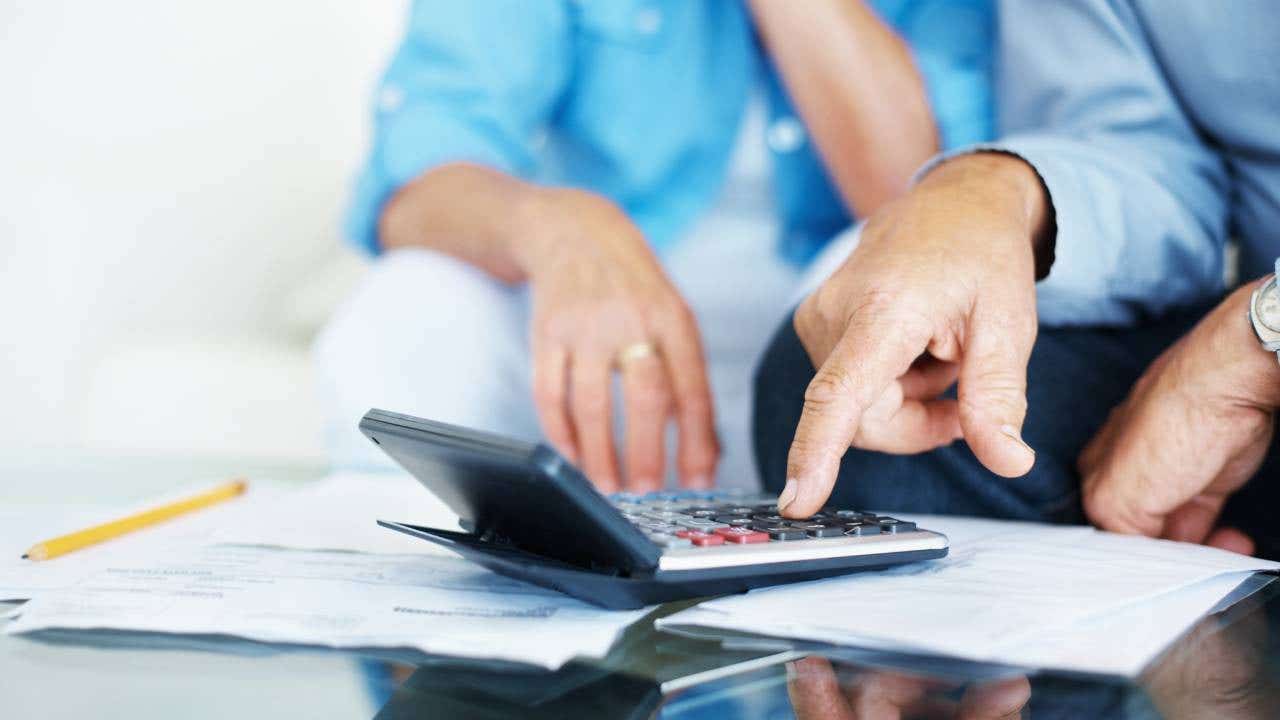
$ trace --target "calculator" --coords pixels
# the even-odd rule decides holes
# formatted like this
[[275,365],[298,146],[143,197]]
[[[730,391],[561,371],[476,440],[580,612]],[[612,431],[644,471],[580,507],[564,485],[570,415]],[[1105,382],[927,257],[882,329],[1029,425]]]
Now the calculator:
[[679,599],[735,593],[755,588],[945,557],[949,548],[946,537],[902,518],[844,508],[827,508],[806,519],[791,519],[778,515],[774,497],[728,491],[684,491],[604,495],[575,467],[548,446],[374,408],[361,419],[360,431],[459,515],[461,531],[415,525],[405,521],[378,520],[378,525],[440,545],[498,573],[561,591],[605,608],[626,609]]

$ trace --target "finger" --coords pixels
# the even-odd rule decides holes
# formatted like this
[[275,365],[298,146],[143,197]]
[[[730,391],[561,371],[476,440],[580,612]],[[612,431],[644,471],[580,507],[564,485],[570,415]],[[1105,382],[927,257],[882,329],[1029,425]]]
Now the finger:
[[793,711],[797,720],[846,720],[854,720],[854,714],[842,691],[832,666],[826,659],[818,657],[807,657],[788,663],[787,688]]
[[1002,720],[1020,717],[1031,696],[1031,687],[1028,679],[1024,677],[1015,677],[974,686],[967,689],[961,698],[959,719],[964,720]]
[[1036,332],[1034,309],[1028,315],[1013,309],[980,312],[976,307],[969,324],[959,378],[960,419],[965,439],[980,462],[994,473],[1006,477],[1017,477],[1027,473],[1035,462],[1035,453],[1020,437],[1026,410],[1026,371]]
[[1214,528],[1226,499],[1224,496],[1203,494],[1195,497],[1173,510],[1165,518],[1162,537],[1171,540],[1201,544],[1205,542]]
[[858,447],[896,454],[911,454],[924,452],[948,445],[962,436],[959,420],[958,403],[953,399],[924,400],[903,400],[895,413],[885,423],[863,424],[855,441]]
[[1159,537],[1163,535],[1165,519],[1163,515],[1150,512],[1144,507],[1144,497],[1150,497],[1155,491],[1151,479],[1139,469],[1122,477],[1117,476],[1113,468],[1117,463],[1108,460],[1100,469],[1084,477],[1082,484],[1082,500],[1086,516],[1092,524],[1104,530],[1120,533]]
[[807,388],[802,412],[788,456],[787,480],[779,499],[779,513],[796,518],[809,517],[825,503],[835,482],[840,460],[855,438],[863,412],[885,391],[887,385],[903,374],[924,349],[929,334],[927,329],[903,324],[899,318],[868,313],[866,317],[855,317]]
[[719,444],[716,436],[713,404],[704,356],[695,322],[687,310],[682,310],[679,318],[653,330],[657,335],[668,378],[674,392],[679,436],[677,464],[682,485],[688,487],[707,488],[712,487],[716,464],[719,458]]
[[888,672],[872,672],[858,679],[857,687],[850,694],[855,716],[860,720],[897,720],[903,717],[917,717],[929,711],[928,695],[937,683],[919,678]]
[[532,380],[534,401],[543,430],[549,442],[570,462],[577,463],[576,440],[567,404],[568,394],[568,352],[559,345],[534,349],[533,376]]
[[927,355],[915,361],[911,367],[899,380],[904,398],[922,400],[933,399],[944,392],[956,382],[959,372],[959,363],[944,362]]
[[612,428],[610,360],[605,356],[593,353],[576,353],[570,362],[571,388],[571,407],[581,461],[581,468],[602,493],[615,492],[619,489],[618,473]]
[[1256,545],[1250,537],[1236,528],[1224,527],[1216,530],[1209,536],[1205,544],[1222,549],[1245,555],[1254,555],[1256,551]]
[[626,468],[625,488],[633,492],[646,492],[660,489],[663,485],[665,432],[666,423],[671,411],[672,397],[663,365],[655,354],[627,361],[621,369],[626,422],[624,456]]

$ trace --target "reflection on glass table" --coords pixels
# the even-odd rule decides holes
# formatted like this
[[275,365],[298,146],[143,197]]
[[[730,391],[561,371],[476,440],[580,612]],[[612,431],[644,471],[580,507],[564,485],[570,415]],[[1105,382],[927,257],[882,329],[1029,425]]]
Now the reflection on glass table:
[[1280,718],[1280,583],[1268,582],[1257,592],[1223,612],[1206,617],[1135,681],[1051,674],[1029,674],[1017,669],[897,653],[811,646],[786,648],[773,641],[741,635],[728,636],[724,646],[634,628],[602,664],[573,663],[553,673],[442,664],[394,668],[402,680],[376,716],[381,720],[420,718],[655,718],[685,720],[721,718],[774,719],[896,720],[900,718],[1242,718]]

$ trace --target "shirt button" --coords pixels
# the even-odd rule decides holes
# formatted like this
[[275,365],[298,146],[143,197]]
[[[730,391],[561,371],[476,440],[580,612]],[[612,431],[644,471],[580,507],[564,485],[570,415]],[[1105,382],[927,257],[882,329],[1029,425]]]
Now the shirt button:
[[795,117],[787,116],[778,119],[769,126],[766,132],[766,142],[771,149],[778,153],[787,153],[792,152],[799,148],[805,141],[805,131],[801,123]]
[[656,33],[661,29],[663,21],[663,16],[661,11],[655,7],[645,7],[636,12],[634,20],[634,24],[636,31],[643,35],[652,35]]
[[404,91],[396,85],[386,85],[380,92],[378,98],[378,107],[385,112],[393,112],[399,109],[403,104],[405,98]]

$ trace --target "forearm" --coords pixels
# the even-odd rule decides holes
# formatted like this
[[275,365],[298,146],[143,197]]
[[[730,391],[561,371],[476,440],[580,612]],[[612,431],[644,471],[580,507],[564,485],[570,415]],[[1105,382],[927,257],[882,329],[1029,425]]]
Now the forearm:
[[535,208],[542,200],[543,189],[495,170],[474,164],[452,163],[431,170],[404,186],[385,206],[379,221],[379,239],[383,248],[424,247],[447,253],[479,267],[501,280],[512,283],[524,280],[527,274],[516,245],[532,235],[534,229],[522,221],[536,212]]
[[761,35],[847,206],[859,217],[867,217],[906,189],[914,172],[939,149],[938,133],[921,75],[915,67],[907,44],[867,6],[863,0],[823,0],[819,2],[792,2],[785,0],[751,0],[752,11]]

